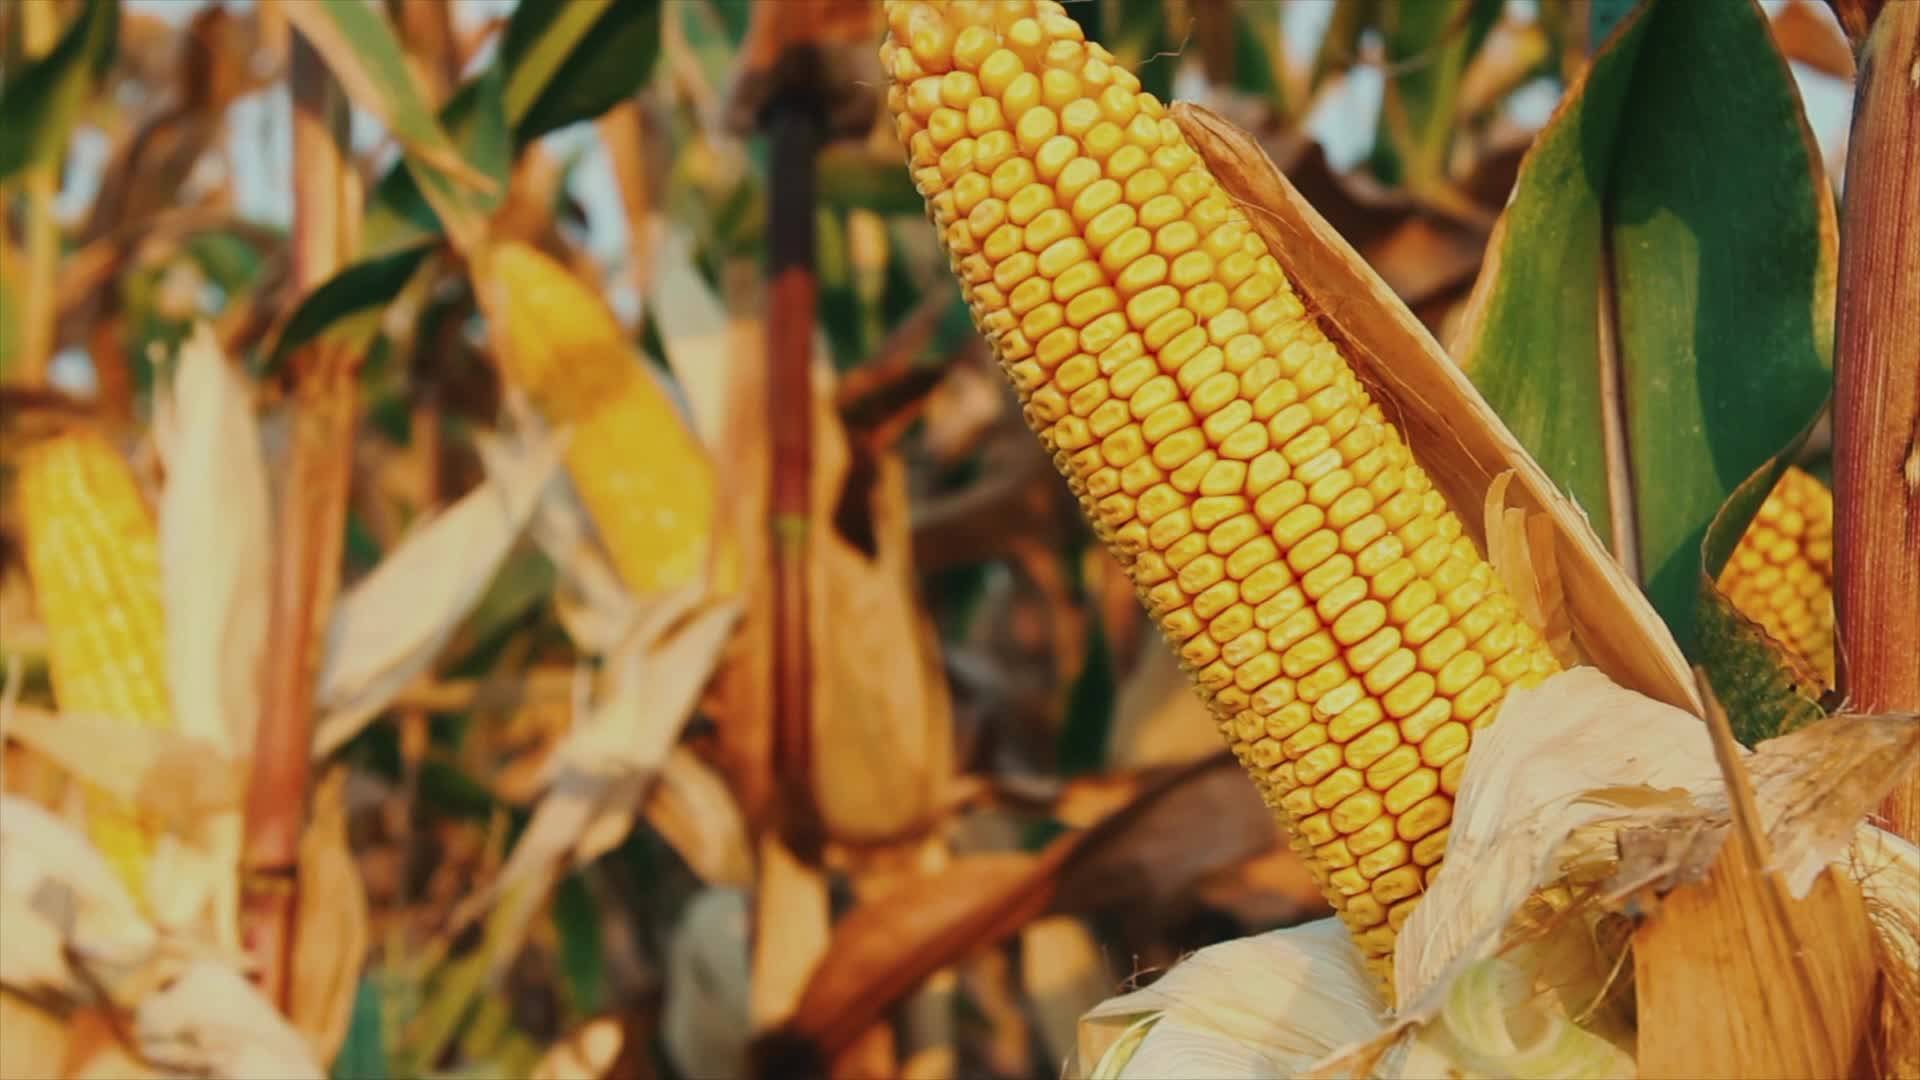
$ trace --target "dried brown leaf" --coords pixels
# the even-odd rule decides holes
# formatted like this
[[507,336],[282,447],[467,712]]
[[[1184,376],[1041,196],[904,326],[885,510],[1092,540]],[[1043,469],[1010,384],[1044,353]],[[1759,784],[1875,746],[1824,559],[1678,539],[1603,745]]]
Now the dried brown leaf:
[[1639,1023],[1638,1059],[1641,1075],[1650,1077],[1735,1075],[1747,1078],[1852,1075],[1870,1037],[1877,972],[1873,930],[1857,883],[1833,869],[1822,867],[1810,893],[1798,900],[1769,866],[1774,854],[1750,780],[1723,710],[1712,702],[1707,726],[1725,785],[1733,831],[1704,883],[1686,885],[1663,898],[1657,911],[1634,932],[1633,951]]
[[1045,910],[1053,895],[1050,874],[1062,860],[1063,848],[1053,848],[1045,855],[1010,853],[959,856],[941,873],[907,879],[893,890],[858,907],[836,925],[824,962],[809,982],[786,1026],[789,1033],[806,1038],[830,1055],[836,1053],[929,974],[962,955],[1007,937]]
[[1116,982],[1098,943],[1083,921],[1067,916],[1050,916],[1031,924],[1021,933],[1021,985],[1035,1018],[1039,1038],[1048,1055],[1046,1064],[1051,1071],[1072,1054],[1077,1046],[1079,1017],[1109,995]]
[[17,706],[9,718],[8,734],[77,777],[135,808],[155,823],[186,832],[211,815],[239,808],[244,794],[243,768],[209,741],[162,729],[147,728],[118,719],[54,713],[30,706]]
[[1774,13],[1769,27],[1783,54],[1790,60],[1837,79],[1853,80],[1856,69],[1854,53],[1831,6],[1815,0],[1789,0]]
[[[68,1055],[68,1025],[57,1015],[32,1003],[16,993],[0,989],[0,1031],[4,1031],[6,1037],[0,1040],[0,1080],[40,1080],[59,1075]],[[22,931],[17,927],[10,927],[9,934]]]
[[[1110,768],[1127,769],[1153,765],[1184,763],[1219,751],[1220,741],[1217,724],[1193,688],[1172,650],[1156,639],[1144,649],[1133,673],[1120,685],[1109,736],[1107,762]],[[1137,606],[1138,600],[1129,593],[1127,600]]]
[[502,442],[482,445],[491,450],[488,481],[424,524],[337,603],[315,692],[325,715],[315,728],[314,752],[325,757],[344,744],[430,666],[492,580],[555,477],[561,446],[553,439],[542,439],[518,445]]
[[302,838],[298,874],[299,901],[293,946],[294,956],[289,1008],[290,1020],[310,1042],[316,1061],[331,1061],[345,1039],[370,935],[370,908],[348,840],[345,795],[348,770],[337,766],[317,784],[312,796],[310,818]]
[[[752,911],[753,940],[752,973],[748,1000],[752,1031],[761,1031],[785,1022],[806,1005],[804,1000],[822,974],[823,961],[830,958],[831,913],[827,879],[819,868],[802,861],[769,831],[760,836],[757,886]],[[863,1024],[845,1033],[848,1040],[860,1033]],[[747,1031],[736,1029],[743,1041]]]
[[619,1021],[612,1017],[601,1016],[590,1020],[547,1051],[533,1070],[534,1080],[597,1080],[611,1075],[611,1070],[620,1056],[625,1040],[625,1034]]
[[[822,821],[834,838],[853,843],[874,843],[900,838],[924,827],[938,809],[951,772],[952,714],[935,629],[919,606],[904,463],[897,454],[853,445],[825,401],[816,397],[812,516],[809,544],[809,641],[813,651],[811,795]],[[870,551],[841,529],[849,514],[862,523]]]
[[1658,912],[1634,934],[1634,974],[1640,1018],[1638,1056],[1641,1077],[1712,1077],[1791,1078],[1850,1075],[1864,1042],[1876,969],[1865,908],[1855,885],[1831,870],[1823,872],[1807,899],[1777,907],[1770,903],[1768,875],[1742,843],[1726,842],[1706,881],[1682,886],[1662,899]]
[[1881,715],[1839,714],[1759,745],[1746,762],[1775,855],[1768,868],[1782,874],[1793,896],[1803,896],[1821,871],[1841,858],[1857,836],[1861,821],[1876,807],[1920,755],[1920,717],[1910,713]]
[[723,778],[685,747],[675,747],[642,805],[642,812],[652,827],[668,841],[701,879],[711,886],[750,886],[753,877],[752,854],[745,821]]

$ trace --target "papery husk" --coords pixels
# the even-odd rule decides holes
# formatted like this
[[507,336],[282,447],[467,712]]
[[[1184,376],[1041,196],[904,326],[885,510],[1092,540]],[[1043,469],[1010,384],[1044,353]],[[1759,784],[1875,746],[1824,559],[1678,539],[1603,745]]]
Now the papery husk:
[[1433,337],[1363,258],[1308,204],[1251,136],[1202,106],[1176,102],[1168,111],[1227,194],[1240,206],[1322,328],[1370,390],[1439,489],[1484,552],[1488,547],[1484,524],[1470,510],[1482,506],[1497,477],[1511,470],[1517,482],[1507,494],[1518,511],[1546,515],[1553,527],[1552,560],[1562,582],[1571,637],[1581,655],[1622,685],[1698,715],[1704,710],[1684,657],[1658,614],[1609,553],[1577,506],[1562,495]]
[[315,695],[324,715],[315,726],[315,756],[327,757],[358,733],[435,660],[496,575],[502,563],[557,480],[565,441],[534,429],[513,437],[482,437],[479,447],[489,475],[483,484],[416,528],[373,572],[341,597],[329,627]]
[[[906,838],[926,827],[940,807],[951,775],[952,711],[935,629],[919,603],[912,551],[905,463],[890,449],[853,447],[826,393],[816,393],[809,535],[809,643],[813,653],[810,799],[833,838],[852,844],[874,844]],[[855,510],[870,521],[874,553],[870,555],[836,527],[836,509],[847,499],[865,503]],[[864,451],[867,476],[856,465],[856,457]],[[815,378],[816,391],[826,390],[825,379]]]
[[[1724,779],[1707,728],[1687,713],[1620,687],[1595,668],[1576,668],[1509,697],[1500,721],[1479,735],[1456,805],[1448,867],[1471,866],[1473,873],[1442,872],[1401,933],[1395,973],[1398,1011],[1386,1017],[1383,1002],[1340,990],[1337,971],[1360,962],[1350,940],[1328,919],[1317,939],[1300,928],[1217,946],[1174,968],[1151,987],[1105,1003],[1083,1017],[1078,1068],[1100,1061],[1124,1034],[1138,1044],[1120,1064],[1108,1059],[1103,1076],[1206,1075],[1432,1076],[1454,1069],[1464,1076],[1631,1075],[1638,1051],[1625,1009],[1631,969],[1626,947],[1634,907],[1615,913],[1642,886],[1670,887],[1714,863],[1729,818]],[[1853,728],[1775,740],[1739,758],[1756,779],[1758,815],[1775,849],[1791,856],[1767,864],[1782,886],[1804,877],[1807,861],[1861,891],[1895,1018],[1912,1016],[1915,961],[1920,959],[1910,898],[1920,894],[1920,856],[1912,844],[1865,824],[1836,830],[1834,821],[1859,821],[1883,791],[1918,731],[1874,718],[1839,718]],[[1735,1004],[1779,997],[1754,987],[1740,994],[1696,984],[1696,1007],[1738,1016]],[[1670,961],[1634,981],[1708,975],[1698,964]],[[1649,863],[1643,842],[1622,849],[1622,837],[1671,837]],[[1303,1060],[1328,1031],[1349,1033],[1347,1042]],[[1284,951],[1262,962],[1235,958],[1234,949]],[[1228,976],[1238,962],[1270,974]],[[1247,981],[1291,973],[1250,993]],[[1671,923],[1681,944],[1699,929]],[[1641,1025],[1673,1022],[1641,1010]],[[1825,789],[1831,810],[1807,795]],[[1234,1019],[1246,1007],[1258,1012],[1250,1021]]]

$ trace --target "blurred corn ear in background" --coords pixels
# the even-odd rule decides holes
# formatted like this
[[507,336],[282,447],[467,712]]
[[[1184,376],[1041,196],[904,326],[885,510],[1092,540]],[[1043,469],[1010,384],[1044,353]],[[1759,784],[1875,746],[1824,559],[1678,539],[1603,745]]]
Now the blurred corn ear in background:
[[[173,724],[166,672],[166,626],[155,521],[127,461],[101,431],[78,427],[24,447],[18,460],[17,496],[24,526],[26,562],[39,614],[48,634],[49,673],[58,707],[67,714],[168,729]],[[133,811],[100,791],[87,792],[88,820],[93,839],[136,897],[144,896],[145,868],[151,839]]]
[[715,512],[710,466],[700,445],[659,381],[649,372],[605,301],[557,261],[526,245],[509,242],[490,252],[486,262],[496,317],[502,321],[499,360],[508,382],[522,390],[548,423],[573,428],[565,459],[568,471],[625,584],[643,596],[686,585],[706,573]]
[[1831,491],[1815,477],[1796,466],[1786,470],[1759,510],[1719,577],[1719,587],[1737,609],[1787,650],[1794,661],[1817,675],[1823,687],[1832,687],[1835,679],[1833,598],[1832,594],[1833,500]]

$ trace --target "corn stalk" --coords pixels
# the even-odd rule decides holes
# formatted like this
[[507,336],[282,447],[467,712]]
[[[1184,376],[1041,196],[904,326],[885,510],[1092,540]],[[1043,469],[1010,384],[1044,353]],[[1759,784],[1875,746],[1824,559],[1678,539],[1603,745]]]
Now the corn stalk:
[[[1837,654],[1839,685],[1851,708],[1865,712],[1920,711],[1920,531],[1920,329],[1920,139],[1920,4],[1898,3],[1879,9],[1862,44],[1841,228],[1836,329],[1834,438]],[[1920,770],[1907,776],[1882,808],[1894,831],[1910,839],[1920,838]]]
[[[294,930],[299,910],[297,872],[310,777],[312,709],[320,636],[338,590],[354,429],[356,357],[322,340],[299,357],[292,396],[293,439],[274,559],[264,680],[264,711],[246,801],[246,839],[242,857],[242,929],[264,992],[283,1009],[289,1007]],[[297,295],[308,295],[349,260],[357,243],[358,179],[349,159],[349,115],[346,97],[311,44],[295,33],[291,53],[295,218],[292,239],[292,278]]]

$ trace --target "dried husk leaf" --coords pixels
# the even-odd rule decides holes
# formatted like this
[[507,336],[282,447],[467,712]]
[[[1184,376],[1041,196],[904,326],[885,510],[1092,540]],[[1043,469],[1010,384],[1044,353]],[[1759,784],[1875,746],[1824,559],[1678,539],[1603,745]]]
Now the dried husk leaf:
[[533,1080],[597,1080],[609,1076],[624,1046],[626,1036],[617,1018],[602,1016],[590,1020],[547,1051],[532,1072]]
[[1082,1017],[1077,1059],[1069,1066],[1070,1075],[1086,1075],[1138,1021],[1158,1017],[1114,1077],[1247,1077],[1296,1075],[1329,1052],[1373,1035],[1385,1005],[1342,923],[1329,918],[1199,950],[1146,987],[1101,1003]]
[[312,798],[310,818],[301,841],[299,864],[299,905],[294,942],[293,982],[290,989],[289,1020],[309,1041],[316,1061],[332,1061],[346,1037],[369,938],[370,906],[347,837],[346,768],[334,768],[316,785]]
[[[159,943],[155,931],[143,918],[133,898],[91,844],[66,822],[33,802],[14,796],[0,796],[0,900],[6,905],[6,934],[0,934],[0,984],[18,992],[86,1000],[93,995],[95,981],[78,977],[71,967],[71,959],[129,974],[144,963]],[[68,948],[77,948],[78,957],[65,955]]]
[[[1348,243],[1311,207],[1250,136],[1203,107],[1178,102],[1168,110],[1222,187],[1246,209],[1249,225],[1259,232],[1299,293],[1401,431],[1410,448],[1454,508],[1480,506],[1496,475],[1512,469],[1520,480],[1513,500],[1523,512],[1547,514],[1555,527],[1554,560],[1561,576],[1574,641],[1584,655],[1622,685],[1698,714],[1703,709],[1686,664],[1670,633],[1642,594],[1611,557],[1578,508],[1557,489],[1422,324]],[[1481,524],[1465,513],[1463,523],[1478,535]]]
[[769,831],[759,837],[759,864],[752,912],[753,946],[748,1002],[751,1031],[760,1032],[781,1025],[805,1009],[805,998],[812,994],[818,970],[829,953],[830,940],[834,932],[827,879],[820,868],[802,861]]
[[[1640,885],[1670,877],[1673,858],[1709,862],[1722,841],[1727,813],[1725,785],[1708,730],[1691,715],[1618,686],[1596,669],[1583,666],[1511,695],[1498,722],[1481,735],[1463,781],[1450,836],[1449,866],[1472,865],[1474,873],[1442,873],[1402,931],[1396,965],[1397,1014],[1388,1020],[1378,1000],[1348,1002],[1342,1023],[1358,1036],[1305,1061],[1286,1061],[1283,1049],[1317,1027],[1198,1031],[1167,1023],[1168,1004],[1137,995],[1194,984],[1167,981],[1092,1010],[1082,1025],[1081,1067],[1107,1057],[1104,1075],[1435,1075],[1450,1069],[1469,1075],[1612,1075],[1633,1069],[1623,1017],[1611,991],[1623,944],[1617,932],[1600,933],[1604,913],[1561,884],[1599,882],[1611,871]],[[1819,888],[1843,892],[1857,880],[1876,933],[1843,940],[1803,927],[1803,940],[1845,955],[1854,982],[1828,990],[1843,1012],[1871,983],[1859,950],[1874,944],[1893,984],[1916,985],[1920,922],[1900,915],[1920,888],[1920,851],[1860,821],[1920,735],[1906,718],[1838,718],[1845,726],[1780,738],[1741,758],[1757,779],[1759,813],[1782,857],[1771,862],[1783,888],[1811,867],[1828,872]],[[1357,964],[1357,954],[1334,920],[1323,921],[1332,939],[1316,962]],[[1736,1016],[1725,991],[1693,984],[1690,1007]],[[1677,955],[1639,978],[1673,978],[1718,971]],[[1196,983],[1231,1003],[1249,999],[1248,983]],[[1673,918],[1676,949],[1700,932],[1688,919]],[[1672,855],[1626,841],[1650,835],[1667,839]],[[1305,991],[1261,987],[1252,997],[1270,1007],[1276,993]],[[1216,1024],[1222,1007],[1210,1001],[1198,1013]],[[1750,986],[1739,1000],[1765,1000],[1764,988]],[[1131,1048],[1107,1054],[1124,1035]],[[1665,1029],[1680,1040],[1689,1024]]]
[[1189,761],[1218,752],[1220,744],[1217,726],[1170,648],[1157,647],[1142,649],[1137,665],[1120,687],[1110,731],[1107,764],[1112,770]]
[[674,748],[641,807],[649,824],[669,842],[700,878],[710,886],[750,887],[753,876],[752,855],[746,824],[723,778],[686,747]]
[[161,828],[185,833],[214,815],[239,808],[244,792],[244,768],[214,742],[173,730],[142,727],[113,718],[55,713],[30,706],[14,706],[6,733],[64,770],[127,805]]
[[1036,921],[1021,932],[1021,985],[1034,1015],[1041,1044],[1046,1048],[1049,1067],[1070,1059],[1077,1047],[1079,1017],[1100,1002],[1114,984],[1101,948],[1084,922],[1069,916],[1052,916]]
[[1683,811],[1692,791],[1709,790],[1720,780],[1705,727],[1687,713],[1622,688],[1596,668],[1576,668],[1510,694],[1496,722],[1476,738],[1450,828],[1447,866],[1472,866],[1473,874],[1441,874],[1403,928],[1395,958],[1395,984],[1401,1017],[1430,1018],[1443,1003],[1446,985],[1465,968],[1487,957],[1528,895],[1559,877],[1567,840],[1586,825],[1640,814]]
[[[67,1055],[68,1026],[60,1017],[12,992],[0,988],[0,1029],[6,1036],[0,1043],[0,1080],[38,1080],[57,1075]],[[12,920],[10,912],[6,912],[11,933],[21,932]]]
[[212,330],[202,322],[179,352],[177,374],[157,407],[167,420],[155,427],[166,434],[167,477],[158,516],[168,627],[168,680],[179,731],[209,740],[240,761],[250,756],[259,701],[258,681],[235,674],[254,670],[266,638],[270,512],[261,438],[248,381],[225,357]]
[[560,441],[547,439],[483,440],[479,447],[489,469],[487,481],[417,529],[366,578],[344,595],[336,606],[318,679],[317,700],[325,715],[315,729],[315,754],[324,758],[347,742],[433,662],[488,585],[528,522],[557,471],[561,450]]
[[[167,618],[168,679],[178,731],[210,741],[229,761],[250,761],[260,703],[260,685],[254,677],[267,639],[271,513],[260,430],[248,381],[224,356],[214,331],[202,322],[180,351],[175,378],[156,403],[168,475],[157,513]],[[238,948],[239,877],[237,873],[244,823],[237,803],[194,824],[208,865],[208,929],[224,947]],[[170,771],[160,774],[174,791],[220,790]],[[236,783],[244,777],[244,768],[223,769]],[[166,878],[155,867],[149,877],[158,884]]]
[[[951,772],[952,716],[935,630],[917,602],[904,462],[890,451],[868,451],[873,475],[865,503],[876,551],[870,556],[837,530],[833,508],[860,490],[843,491],[854,477],[853,449],[825,394],[815,393],[815,448],[809,552],[809,638],[814,655],[811,748],[813,802],[830,834],[844,842],[870,844],[899,839],[922,828],[939,806]],[[875,663],[879,656],[896,657],[893,663]]]
[[135,1036],[143,1056],[177,1070],[224,1080],[325,1080],[326,1072],[317,1062],[305,1037],[267,1002],[252,983],[228,966],[203,960],[190,965],[161,990],[142,999],[135,1013]]
[[496,973],[514,957],[530,921],[566,867],[584,864],[618,844],[631,829],[652,782],[672,750],[734,624],[738,608],[733,604],[699,606],[702,587],[695,585],[659,600],[605,665],[603,694],[583,724],[569,733],[545,765],[545,792],[495,881],[460,906],[453,921],[462,926],[498,902],[511,908],[490,918],[488,937]]

